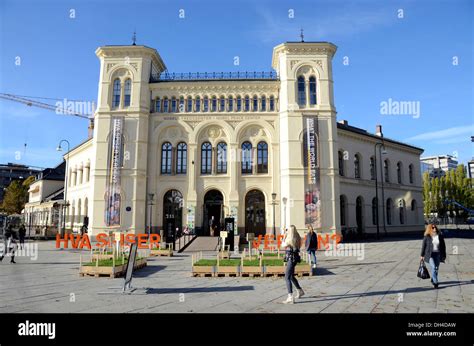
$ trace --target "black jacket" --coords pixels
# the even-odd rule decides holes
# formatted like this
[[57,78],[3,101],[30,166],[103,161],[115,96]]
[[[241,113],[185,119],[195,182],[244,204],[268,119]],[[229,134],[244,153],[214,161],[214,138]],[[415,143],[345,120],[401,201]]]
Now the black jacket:
[[311,233],[313,234],[309,233],[306,235],[305,246],[306,250],[317,250],[318,246],[318,241],[316,232]]
[[[421,256],[424,257],[425,262],[429,262],[429,260],[431,257],[433,249],[433,245],[432,238],[431,236],[425,236],[423,240],[421,252]],[[439,234],[439,245],[440,259],[443,263],[444,262],[446,258],[446,247],[444,239],[444,237],[440,232]]]

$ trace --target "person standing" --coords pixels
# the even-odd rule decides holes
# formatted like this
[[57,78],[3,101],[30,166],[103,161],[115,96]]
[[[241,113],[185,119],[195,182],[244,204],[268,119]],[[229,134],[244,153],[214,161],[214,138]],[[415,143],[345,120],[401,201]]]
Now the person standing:
[[26,234],[26,229],[23,223],[22,223],[19,228],[19,237],[20,249],[23,249],[24,245],[25,236]]
[[445,262],[446,256],[446,247],[444,237],[435,224],[428,224],[426,227],[422,244],[421,255],[421,259],[430,264],[431,270],[431,282],[436,290],[439,284],[438,275],[439,268],[440,262]]
[[[282,245],[285,249],[285,260],[287,264],[285,272],[285,280],[287,288],[288,294],[288,298],[282,303],[287,304],[294,304],[294,298],[300,298],[305,294],[295,276],[295,267],[301,260],[299,252],[301,245],[301,238],[298,233],[295,226],[291,225],[289,230],[286,233]],[[297,290],[295,296],[293,296],[293,284]]]
[[2,261],[4,257],[10,253],[11,258],[10,263],[16,263],[14,260],[16,248],[17,247],[16,243],[14,239],[14,232],[11,224],[10,223],[5,232],[4,237],[4,246],[3,253],[0,257],[0,261]]
[[305,245],[306,250],[309,255],[310,255],[312,267],[313,269],[316,268],[317,259],[316,256],[316,252],[318,248],[318,243],[317,234],[313,229],[312,225],[308,223],[307,227],[309,232],[306,236]]

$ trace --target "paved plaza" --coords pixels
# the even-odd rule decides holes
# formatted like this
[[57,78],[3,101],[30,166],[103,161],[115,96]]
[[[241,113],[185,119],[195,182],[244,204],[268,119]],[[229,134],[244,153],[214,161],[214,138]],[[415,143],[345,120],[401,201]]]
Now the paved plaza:
[[55,249],[55,241],[39,241],[38,259],[33,261],[26,257],[16,257],[17,264],[10,264],[6,257],[0,265],[0,313],[105,312],[137,312],[141,313],[180,312],[245,312],[250,313],[283,312],[332,313],[389,313],[474,312],[474,239],[447,238],[447,263],[440,265],[440,288],[435,291],[429,281],[416,278],[421,240],[404,240],[400,239],[364,243],[364,260],[359,260],[355,257],[330,257],[318,251],[318,268],[315,276],[301,278],[300,282],[307,294],[293,305],[285,305],[280,303],[286,296],[284,278],[195,278],[190,275],[191,253],[177,254],[173,257],[149,258],[147,267],[135,273],[132,285],[137,289],[131,295],[112,294],[114,288],[123,286],[123,279],[79,277],[79,264],[80,254],[86,254],[87,250]]

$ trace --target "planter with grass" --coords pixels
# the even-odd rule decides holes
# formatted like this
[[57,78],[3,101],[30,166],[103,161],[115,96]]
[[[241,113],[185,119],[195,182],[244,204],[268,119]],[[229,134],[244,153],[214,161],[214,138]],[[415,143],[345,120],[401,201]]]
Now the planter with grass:
[[[216,271],[217,260],[211,259],[207,259],[197,258],[196,262],[194,259],[194,254],[193,256],[192,275],[195,276],[214,276]],[[200,255],[195,255],[198,256]]]
[[257,276],[261,276],[263,273],[262,259],[256,258],[245,259],[242,255],[241,262],[241,276],[247,276],[252,277]]
[[218,257],[217,262],[217,268],[216,272],[217,276],[238,276],[240,273],[240,259],[219,259],[219,255]]
[[[122,276],[125,274],[127,263],[128,258],[124,257],[114,258],[115,257],[104,259],[96,258],[90,262],[82,263],[82,257],[81,255],[80,272],[79,271],[80,276],[87,276],[100,277],[107,276],[113,278]],[[134,270],[140,269],[146,266],[147,263],[146,258],[137,258],[135,262]]]
[[160,243],[160,247],[156,248],[152,248],[150,251],[150,256],[165,256],[172,257],[173,255],[172,243],[167,245],[168,246],[162,247]]

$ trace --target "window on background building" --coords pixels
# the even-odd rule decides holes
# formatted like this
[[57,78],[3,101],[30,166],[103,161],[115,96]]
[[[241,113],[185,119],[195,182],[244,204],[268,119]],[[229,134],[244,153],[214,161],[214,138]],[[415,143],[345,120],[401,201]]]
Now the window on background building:
[[250,142],[244,142],[242,145],[242,162],[241,173],[244,174],[252,174],[252,146]]
[[300,107],[304,107],[306,104],[306,96],[305,83],[305,79],[303,76],[299,76],[297,80],[297,87],[298,91],[297,95],[298,99],[298,104]]
[[199,96],[197,98],[196,96],[195,103],[195,110],[196,112],[200,112],[201,110],[201,100]]
[[413,184],[414,182],[414,177],[413,166],[411,163],[409,166],[409,180],[410,184]]
[[388,199],[386,203],[386,214],[387,224],[390,225],[392,224],[392,200],[390,199]]
[[390,182],[389,175],[389,164],[388,160],[384,160],[384,176],[385,182]]
[[341,226],[345,226],[346,224],[346,206],[345,197],[341,195],[340,198],[340,220]]
[[267,143],[262,141],[258,143],[257,148],[257,173],[268,173],[268,147]]
[[250,110],[250,100],[249,96],[245,96],[244,103],[244,111],[247,112]]
[[377,198],[373,198],[372,201],[372,221],[373,225],[375,225],[377,224],[378,212],[378,203]]
[[121,89],[120,78],[119,80],[118,78],[114,80],[113,86],[113,90],[112,107],[114,108],[118,108],[120,105]]
[[172,97],[171,102],[171,112],[176,113],[177,111],[177,102],[176,97]]
[[182,142],[177,145],[177,154],[176,169],[176,173],[179,174],[186,174],[187,170],[187,144],[183,142]]
[[223,174],[227,173],[227,144],[224,142],[220,142],[217,146],[217,173],[219,174]]
[[131,102],[131,79],[127,79],[125,82],[124,89],[124,107],[129,107]]
[[168,113],[169,111],[169,102],[168,98],[165,97],[163,100],[163,112]]
[[254,112],[258,111],[258,98],[256,95],[253,97],[252,106]]
[[209,110],[209,100],[207,96],[206,95],[203,99],[203,112],[208,112]]
[[155,112],[161,112],[161,99],[159,98],[158,97],[155,101]]
[[236,111],[238,112],[242,111],[242,103],[241,96],[237,96],[236,103]]
[[172,147],[171,143],[167,142],[166,142],[162,144],[161,161],[161,174],[171,174],[172,160]]
[[274,111],[275,109],[275,101],[274,96],[271,96],[270,98],[269,105],[270,111]]
[[266,110],[266,97],[264,96],[263,95],[261,99],[261,103],[260,107],[261,111],[265,112]]
[[212,147],[210,143],[208,142],[204,142],[201,147],[201,174],[211,174],[212,172]]
[[234,108],[233,98],[234,97],[230,96],[228,98],[228,111],[231,112],[235,109]]
[[402,184],[402,166],[401,162],[398,162],[397,165],[397,180],[399,184]]
[[315,105],[317,104],[316,91],[316,78],[313,76],[309,78],[309,89],[310,105]]
[[374,157],[371,157],[370,160],[370,172],[371,180],[375,180],[375,161]]
[[339,174],[340,176],[344,176],[345,175],[344,168],[344,155],[342,151],[338,151],[338,158]]
[[179,99],[178,113],[179,112],[184,112],[185,110],[185,103],[184,98],[182,95]]
[[217,99],[214,95],[211,99],[211,112],[216,112],[217,110]]
[[193,102],[192,97],[188,97],[187,100],[187,104],[186,111],[188,112],[192,112],[193,110]]
[[354,175],[356,179],[360,179],[361,178],[360,165],[360,155],[358,154],[357,153],[354,157]]
[[225,112],[225,98],[226,97],[222,96],[220,98],[219,105],[220,103],[219,110],[221,112]]

